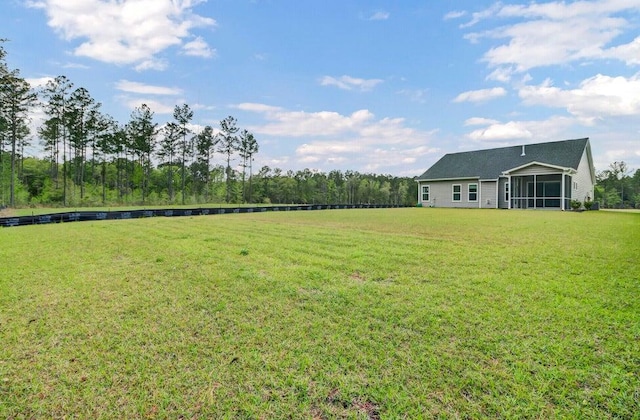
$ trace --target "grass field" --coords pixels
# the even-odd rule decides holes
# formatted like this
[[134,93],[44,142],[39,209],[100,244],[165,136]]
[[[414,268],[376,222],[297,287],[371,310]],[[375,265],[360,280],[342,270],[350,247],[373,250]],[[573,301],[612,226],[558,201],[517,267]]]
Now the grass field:
[[73,223],[0,229],[0,418],[328,418],[640,418],[640,214],[603,212],[567,212],[424,209],[414,208],[265,213]]

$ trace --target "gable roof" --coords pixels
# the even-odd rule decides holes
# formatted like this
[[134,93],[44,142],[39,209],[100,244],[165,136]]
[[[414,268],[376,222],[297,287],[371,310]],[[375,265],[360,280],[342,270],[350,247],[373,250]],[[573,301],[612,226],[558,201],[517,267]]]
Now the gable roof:
[[590,142],[588,138],[567,140],[525,145],[525,156],[521,156],[522,152],[522,145],[474,151],[446,154],[416,180],[438,180],[467,178],[490,179],[497,179],[504,171],[534,163],[550,165],[565,168],[571,168],[577,170],[584,151]]

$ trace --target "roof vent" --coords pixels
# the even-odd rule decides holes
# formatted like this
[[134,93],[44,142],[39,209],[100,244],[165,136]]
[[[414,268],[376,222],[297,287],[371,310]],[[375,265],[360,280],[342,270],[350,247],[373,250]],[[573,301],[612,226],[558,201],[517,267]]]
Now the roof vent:
[[522,147],[522,151],[521,156],[525,156],[526,155],[525,150],[525,146],[523,143]]

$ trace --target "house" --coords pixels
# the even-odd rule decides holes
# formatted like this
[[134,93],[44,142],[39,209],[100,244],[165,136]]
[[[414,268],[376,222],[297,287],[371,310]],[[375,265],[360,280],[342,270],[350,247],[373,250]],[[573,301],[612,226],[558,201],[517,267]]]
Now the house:
[[547,209],[569,209],[571,200],[586,201],[594,198],[595,172],[589,138],[577,139],[447,154],[417,178],[418,186],[418,205],[433,207]]

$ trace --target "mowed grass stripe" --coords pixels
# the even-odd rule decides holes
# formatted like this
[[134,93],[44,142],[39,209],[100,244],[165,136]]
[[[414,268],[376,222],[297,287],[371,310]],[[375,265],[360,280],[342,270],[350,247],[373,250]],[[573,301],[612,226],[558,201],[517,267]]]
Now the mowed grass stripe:
[[424,417],[532,417],[633,418],[638,411],[639,370],[639,216],[601,212],[581,213],[417,209],[359,210],[267,213],[75,223],[0,230],[0,391],[0,417],[58,417],[73,415],[86,418],[209,417],[245,418]]

